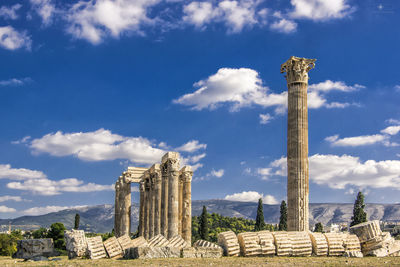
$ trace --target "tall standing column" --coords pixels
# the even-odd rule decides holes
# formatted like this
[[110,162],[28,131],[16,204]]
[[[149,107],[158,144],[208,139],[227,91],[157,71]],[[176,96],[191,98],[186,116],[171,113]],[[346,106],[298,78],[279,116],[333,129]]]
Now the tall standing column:
[[308,76],[308,71],[314,68],[316,59],[309,59],[293,57],[281,65],[281,73],[286,73],[286,77],[288,89],[288,118],[287,141],[287,169],[288,175],[287,194],[288,210],[287,215],[288,231],[309,231],[309,177],[308,154],[308,115],[307,98]]
[[183,184],[182,175],[182,171],[181,169],[179,176],[178,194],[178,232],[182,237],[182,218],[183,200]]
[[158,164],[154,164],[150,169],[151,175],[153,176],[154,182],[154,192],[153,190],[154,196],[154,235],[162,234],[161,233],[161,207],[162,187],[161,189],[162,183],[160,165]]
[[120,180],[119,178],[115,184],[115,200],[114,211],[115,209],[114,216],[114,231],[115,233],[119,233],[120,231],[120,194],[121,185]]
[[192,224],[191,205],[191,184],[193,173],[191,167],[187,166],[186,166],[181,169],[182,190],[182,238],[189,244],[191,244],[191,238],[192,232],[191,228]]
[[144,212],[145,190],[144,182],[142,181],[140,181],[139,186],[140,194],[139,219],[139,236],[143,236],[144,238]]
[[162,159],[162,163],[166,163],[167,167],[168,183],[168,238],[169,239],[179,234],[178,230],[179,210],[179,153],[175,152],[169,152],[164,155]]
[[155,182],[153,178],[154,177],[150,172],[149,177],[149,182],[150,186],[149,193],[149,239],[153,237],[154,235],[154,224],[155,200],[155,196],[154,191]]
[[168,182],[167,167],[167,163],[163,162],[161,165],[162,184],[161,205],[161,218],[160,233],[165,236],[163,237],[168,237]]
[[150,222],[149,217],[150,199],[150,194],[149,192],[150,188],[150,184],[148,175],[147,170],[144,175],[145,179],[144,181],[145,187],[145,191],[144,214],[144,237],[147,239],[149,239],[149,228]]

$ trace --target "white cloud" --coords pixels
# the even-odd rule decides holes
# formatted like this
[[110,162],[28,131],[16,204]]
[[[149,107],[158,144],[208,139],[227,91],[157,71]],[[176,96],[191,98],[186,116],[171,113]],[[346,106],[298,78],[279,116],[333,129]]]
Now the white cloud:
[[0,82],[0,86],[21,86],[32,81],[32,79],[28,77],[20,79],[14,78],[7,80],[1,80]]
[[45,178],[41,179],[31,179],[21,182],[11,182],[7,184],[7,187],[11,189],[29,191],[35,194],[48,196],[61,194],[63,192],[81,192],[79,193],[87,192],[106,191],[110,191],[114,190],[114,185],[101,185],[93,183],[88,183],[86,184],[82,181],[75,178],[71,178],[63,179],[56,181]]
[[267,114],[259,114],[260,122],[260,124],[268,124],[271,120],[273,118],[270,114],[266,113]]
[[285,105],[286,101],[286,94],[274,94],[266,95],[268,88],[264,87],[257,71],[246,68],[235,69],[229,68],[220,68],[217,73],[210,76],[206,79],[196,82],[193,86],[198,88],[195,92],[184,95],[173,101],[175,103],[190,106],[195,110],[210,109],[215,109],[219,105],[224,103],[232,105],[231,110],[234,111],[238,110],[242,107],[249,106],[253,104],[257,104],[263,106]]
[[26,144],[31,138],[31,136],[26,136],[22,138],[22,139],[10,142],[12,143],[10,144]]
[[269,204],[271,205],[278,204],[278,201],[271,195],[264,195],[259,193],[255,191],[244,191],[240,193],[235,193],[231,195],[227,195],[224,199],[233,201],[250,202],[258,202],[261,197],[263,201],[263,204]]
[[[357,157],[346,155],[339,156],[335,155],[323,155],[317,154],[309,157],[309,162],[310,180],[319,185],[325,185],[335,189],[344,189],[348,186],[354,186],[360,188],[370,187],[373,188],[394,188],[400,190],[400,160],[388,160],[382,161],[368,160],[363,162]],[[283,176],[287,176],[287,167],[286,158],[284,157],[275,161],[270,164],[274,169],[273,174]]]
[[67,209],[77,209],[87,207],[86,205],[83,205],[79,206],[53,206],[37,207],[33,207],[25,210],[21,212],[24,215],[32,215],[30,216],[42,215],[54,212],[56,212]]
[[17,11],[23,6],[20,4],[16,4],[10,7],[2,6],[0,9],[0,17],[7,19],[15,20],[19,18],[18,17]]
[[0,202],[12,201],[19,202],[23,202],[21,201],[28,202],[30,201],[28,200],[24,199],[19,196],[12,196],[6,195],[4,196],[0,196]]
[[185,158],[182,158],[181,162],[182,162],[183,166],[184,165],[188,163],[196,163],[198,162],[206,156],[206,153],[202,153],[202,154],[195,155],[193,156],[189,156]]
[[257,170],[257,174],[261,176],[263,180],[267,180],[269,175],[271,174],[271,168],[258,168]]
[[[214,74],[205,79],[198,81],[193,86],[197,89],[192,93],[185,94],[172,102],[188,106],[195,110],[209,109],[213,110],[224,104],[229,105],[231,111],[237,111],[241,108],[253,105],[258,105],[262,107],[275,107],[275,113],[280,114],[285,113],[287,106],[287,90],[279,94],[271,93],[268,87],[264,86],[258,72],[252,69],[246,68],[232,69],[234,68],[221,68]],[[333,102],[329,104],[324,94],[332,90],[340,90],[346,92],[351,88],[363,88],[359,85],[349,86],[342,82],[334,82],[327,80],[328,81],[310,87],[314,88],[308,94],[308,108],[319,108],[323,107],[330,108],[343,108],[354,104]]]
[[201,2],[195,1],[188,4],[183,7],[184,16],[183,17],[183,21],[196,27],[201,29],[205,29],[206,25],[213,22],[218,23],[223,23],[227,28],[229,33],[237,33],[242,31],[246,27],[251,27],[256,24],[263,24],[266,13],[266,9],[256,10],[261,1],[249,0],[241,0],[237,1],[226,0],[218,2],[215,6],[212,2]]
[[191,153],[196,151],[200,149],[206,149],[207,145],[206,144],[202,144],[197,140],[191,140],[185,144],[175,149],[178,151],[188,152]]
[[7,179],[21,182],[11,182],[7,184],[7,188],[22,190],[26,191],[30,191],[35,194],[44,195],[55,195],[59,194],[63,192],[89,192],[109,190],[113,190],[113,185],[100,185],[92,183],[88,183],[86,184],[82,181],[75,178],[64,179],[56,181],[48,179],[46,175],[42,171],[31,170],[23,168],[13,168],[8,164],[0,164],[0,179]]
[[33,8],[36,12],[42,19],[44,25],[51,25],[54,14],[57,12],[55,5],[52,0],[30,0],[30,2]]
[[46,178],[46,176],[43,172],[39,171],[26,169],[25,168],[21,168],[15,169],[17,168],[12,168],[11,165],[7,164],[0,164],[0,179],[20,180],[35,179],[41,179]]
[[27,32],[20,32],[16,31],[13,27],[9,26],[3,26],[5,27],[0,27],[0,47],[2,47],[9,50],[14,50],[25,47],[28,50],[32,49],[31,48],[31,38],[25,33]]
[[16,209],[7,207],[3,205],[0,205],[0,212],[4,213],[11,212],[9,213],[13,212],[16,212]]
[[382,130],[381,129],[381,133],[392,135],[397,135],[400,131],[400,126],[390,126],[386,128]]
[[391,124],[400,125],[400,120],[395,119],[392,118],[387,120],[385,121]]
[[161,1],[157,0],[138,0],[134,1],[126,0],[102,0],[92,1],[80,1],[72,6],[67,15],[67,19],[69,23],[67,31],[76,38],[80,39],[84,39],[94,44],[100,43],[105,37],[110,36],[114,38],[118,38],[125,33],[129,33],[144,34],[141,29],[142,25],[147,25],[155,23],[152,19],[148,17],[148,9]]
[[48,134],[41,138],[32,140],[30,146],[34,153],[47,153],[54,156],[65,156],[72,155],[82,160],[89,161],[97,161],[121,159],[128,159],[132,162],[140,164],[152,164],[159,161],[165,152],[164,150],[154,147],[152,143],[148,139],[141,137],[126,137],[111,133],[111,131],[103,129],[96,130],[98,131],[90,132],[64,133],[60,131]]
[[325,21],[335,19],[345,18],[354,12],[355,8],[349,5],[346,0],[291,0],[291,3],[294,9],[289,15],[294,18],[299,18],[310,19],[316,21]]
[[378,134],[374,134],[376,135],[368,135],[352,137],[348,137],[340,139],[338,135],[330,136],[326,138],[324,139],[329,142],[334,146],[359,146],[370,145],[387,141],[387,136]]
[[345,92],[350,92],[365,88],[365,86],[357,84],[352,85],[354,86],[347,85],[342,81],[336,81],[326,80],[326,81],[315,84],[309,85],[308,89],[310,90],[308,91],[328,92],[334,90]]
[[396,89],[396,91],[400,92],[400,85],[396,85],[394,88]]
[[273,22],[270,26],[271,29],[279,32],[286,33],[292,33],[296,31],[297,29],[297,23],[291,20],[290,20],[282,18],[277,21]]
[[216,178],[221,178],[224,174],[225,170],[224,172],[224,169],[216,170],[213,169],[210,173],[209,176],[218,177]]

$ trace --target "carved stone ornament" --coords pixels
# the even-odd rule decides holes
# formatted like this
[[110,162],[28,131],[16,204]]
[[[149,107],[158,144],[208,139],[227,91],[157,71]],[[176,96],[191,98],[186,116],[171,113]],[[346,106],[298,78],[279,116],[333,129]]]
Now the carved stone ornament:
[[293,83],[308,83],[308,71],[314,68],[316,59],[309,59],[292,56],[286,62],[281,65],[281,73],[286,73],[286,75],[285,76],[288,84]]

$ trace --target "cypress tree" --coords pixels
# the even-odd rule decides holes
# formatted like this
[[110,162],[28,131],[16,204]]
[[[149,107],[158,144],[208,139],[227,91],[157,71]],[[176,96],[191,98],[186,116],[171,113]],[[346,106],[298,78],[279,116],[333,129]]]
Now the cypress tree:
[[254,230],[256,231],[260,231],[265,229],[265,225],[264,218],[263,209],[262,198],[260,198],[258,202],[258,205],[256,219],[255,226]]
[[280,215],[279,228],[278,226],[279,231],[286,231],[287,229],[287,208],[286,203],[284,200],[281,202],[280,209]]
[[321,222],[317,222],[319,223],[316,223],[314,228],[314,232],[318,232],[323,233],[323,226]]
[[365,211],[364,210],[365,206],[364,201],[364,196],[361,191],[358,194],[354,204],[353,213],[353,217],[352,215],[350,226],[353,226],[367,221],[367,215]]
[[80,215],[78,214],[75,215],[74,228],[76,230],[80,229],[79,228],[80,219]]
[[203,206],[202,214],[201,215],[199,219],[199,232],[200,238],[204,240],[208,240],[209,237],[208,236],[209,232],[208,227],[208,214],[205,206]]

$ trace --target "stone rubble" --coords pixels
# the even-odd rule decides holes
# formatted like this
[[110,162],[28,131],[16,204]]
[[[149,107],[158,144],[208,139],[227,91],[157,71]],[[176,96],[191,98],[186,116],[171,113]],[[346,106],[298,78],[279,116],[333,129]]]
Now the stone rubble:
[[94,259],[107,258],[107,255],[105,250],[104,247],[101,236],[96,236],[94,237],[86,238],[87,243],[88,255],[90,259]]
[[123,251],[115,236],[108,238],[107,240],[103,242],[103,244],[110,259],[111,258],[119,258],[123,256]]
[[66,245],[66,249],[68,254],[68,258],[70,259],[79,258],[85,257],[87,254],[87,243],[84,231],[82,230],[77,230],[73,229],[70,231],[64,231],[64,237]]
[[176,236],[168,240],[169,244],[168,246],[171,247],[183,248],[188,247],[188,245],[184,239],[179,235],[176,235]]
[[17,252],[12,255],[13,258],[18,258],[27,260],[35,258],[44,257],[48,258],[46,257],[58,256],[59,254],[54,248],[53,240],[50,238],[47,238],[43,239],[36,239],[18,240],[17,243]]

